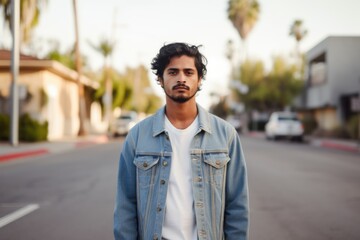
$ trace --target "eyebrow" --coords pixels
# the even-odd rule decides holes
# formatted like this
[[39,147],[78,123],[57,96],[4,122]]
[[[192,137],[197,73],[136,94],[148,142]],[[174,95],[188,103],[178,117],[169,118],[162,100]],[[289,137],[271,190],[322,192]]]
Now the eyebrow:
[[[175,71],[173,70],[178,71],[181,69],[177,68],[173,67],[174,68],[168,68],[167,71]],[[195,71],[195,68],[185,68],[182,70],[187,71]]]

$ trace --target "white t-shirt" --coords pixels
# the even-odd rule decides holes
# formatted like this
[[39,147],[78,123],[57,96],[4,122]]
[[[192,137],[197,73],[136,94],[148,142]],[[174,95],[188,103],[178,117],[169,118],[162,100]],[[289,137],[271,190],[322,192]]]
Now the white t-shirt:
[[197,235],[192,185],[191,163],[190,154],[190,144],[199,127],[199,123],[197,117],[189,127],[185,129],[178,129],[173,126],[166,116],[165,119],[165,128],[169,135],[172,147],[172,158],[170,175],[169,179],[164,222],[162,233],[164,239],[179,240],[197,240]]

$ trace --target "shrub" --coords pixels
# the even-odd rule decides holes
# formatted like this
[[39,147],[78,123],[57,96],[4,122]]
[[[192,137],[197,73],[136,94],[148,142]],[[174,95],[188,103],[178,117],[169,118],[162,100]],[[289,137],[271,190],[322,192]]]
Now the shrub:
[[23,141],[28,141],[32,142],[37,141],[42,141],[47,140],[48,130],[48,122],[41,123],[31,118],[28,114],[25,114],[20,117],[19,122],[19,139]]
[[[32,142],[37,141],[42,141],[47,140],[48,128],[48,124],[47,122],[43,123],[39,123],[38,121],[32,119],[28,114],[23,114],[19,119],[19,140],[22,141],[28,141]],[[10,138],[10,118],[9,116],[4,114],[0,114],[0,140],[9,140]]]
[[4,114],[0,114],[0,140],[8,140],[10,135],[9,133],[10,129],[10,120],[9,116]]
[[316,119],[312,116],[314,115],[306,114],[302,120],[302,123],[304,128],[304,132],[305,134],[309,134],[313,133],[316,129],[318,125]]
[[352,139],[358,139],[359,137],[359,117],[358,115],[354,115],[347,121],[346,125],[346,129],[349,135]]
[[257,121],[249,121],[248,124],[248,129],[252,131],[265,131],[265,126],[267,122],[266,120],[259,120]]

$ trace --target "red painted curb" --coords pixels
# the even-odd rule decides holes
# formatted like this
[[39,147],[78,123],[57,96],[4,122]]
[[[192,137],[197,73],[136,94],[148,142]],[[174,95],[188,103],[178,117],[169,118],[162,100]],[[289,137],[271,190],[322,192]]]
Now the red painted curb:
[[324,147],[329,148],[333,148],[346,151],[357,152],[359,151],[357,147],[349,146],[345,145],[332,142],[326,141],[325,141],[321,143],[321,146]]
[[25,151],[23,152],[13,153],[2,155],[0,157],[0,162],[3,162],[20,158],[32,156],[47,154],[49,151],[46,149],[39,149],[37,150]]

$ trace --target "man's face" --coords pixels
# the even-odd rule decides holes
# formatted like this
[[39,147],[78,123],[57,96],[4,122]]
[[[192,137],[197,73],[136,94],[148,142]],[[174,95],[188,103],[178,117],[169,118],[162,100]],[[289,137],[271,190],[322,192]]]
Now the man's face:
[[197,92],[201,82],[197,70],[195,66],[195,62],[194,58],[184,55],[179,57],[173,57],[165,69],[163,74],[163,78],[160,79],[161,86],[163,87],[167,98],[175,102],[179,103],[183,103],[193,99]]

